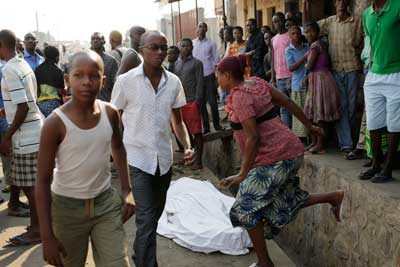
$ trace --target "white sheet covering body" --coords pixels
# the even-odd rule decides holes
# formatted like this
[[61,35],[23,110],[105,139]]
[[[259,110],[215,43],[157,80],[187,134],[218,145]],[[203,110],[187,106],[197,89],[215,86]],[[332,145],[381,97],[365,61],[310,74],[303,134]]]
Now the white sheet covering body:
[[229,212],[234,202],[234,198],[226,196],[220,192],[208,181],[201,181],[184,177],[172,183],[168,191],[166,205],[158,225],[157,233],[171,239],[178,244],[193,251],[208,253],[219,251],[225,254],[234,255],[242,255],[249,252],[248,248],[252,246],[250,239],[246,231],[239,227],[233,228],[229,218]]

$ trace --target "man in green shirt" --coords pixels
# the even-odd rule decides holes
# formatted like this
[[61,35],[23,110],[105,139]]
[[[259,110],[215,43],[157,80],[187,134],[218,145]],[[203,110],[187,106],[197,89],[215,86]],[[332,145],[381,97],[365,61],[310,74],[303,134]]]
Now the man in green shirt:
[[[370,71],[366,78],[364,89],[367,119],[367,126],[371,136],[373,165],[372,168],[361,174],[360,178],[365,180],[372,178],[371,182],[378,183],[384,183],[392,180],[393,157],[399,143],[400,133],[400,54],[398,48],[400,41],[400,1],[396,0],[374,0],[371,6],[365,10],[363,18],[365,34],[370,38],[371,51],[372,57],[372,66]],[[378,158],[381,148],[381,142],[382,132],[386,127],[389,134],[389,145],[386,158],[385,167],[381,169]]]

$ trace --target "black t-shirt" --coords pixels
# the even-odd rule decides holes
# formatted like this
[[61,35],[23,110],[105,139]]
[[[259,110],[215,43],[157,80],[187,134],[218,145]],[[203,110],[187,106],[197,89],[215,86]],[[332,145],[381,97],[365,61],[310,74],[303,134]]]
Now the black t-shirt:
[[40,85],[42,84],[46,84],[52,86],[56,88],[64,88],[64,79],[62,70],[55,64],[52,61],[46,60],[40,65],[39,65],[35,71],[36,81],[37,79],[38,91],[38,97],[40,94]]

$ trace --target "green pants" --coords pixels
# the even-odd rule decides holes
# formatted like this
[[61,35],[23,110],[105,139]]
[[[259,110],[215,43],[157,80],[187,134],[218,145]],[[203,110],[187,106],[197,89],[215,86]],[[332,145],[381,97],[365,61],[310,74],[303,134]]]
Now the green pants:
[[67,255],[63,260],[64,267],[84,267],[88,251],[89,237],[92,245],[95,266],[100,267],[121,267],[130,266],[127,256],[127,246],[121,216],[122,201],[115,189],[109,189],[93,199],[84,200],[65,197],[53,193],[51,210],[52,214],[52,222],[55,235],[66,249]]

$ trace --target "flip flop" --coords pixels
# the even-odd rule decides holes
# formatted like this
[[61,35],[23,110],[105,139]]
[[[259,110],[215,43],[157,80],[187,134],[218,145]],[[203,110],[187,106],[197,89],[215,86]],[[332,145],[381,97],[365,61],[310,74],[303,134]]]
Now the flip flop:
[[7,214],[8,216],[17,217],[30,217],[30,210],[23,209],[22,207],[18,206],[17,209],[10,209],[8,208]]
[[362,180],[368,180],[372,178],[382,170],[379,168],[377,169],[371,168],[365,171],[360,173],[359,175],[359,179]]
[[374,183],[385,183],[389,182],[394,181],[393,177],[391,176],[384,175],[383,173],[378,173],[372,178],[371,182]]
[[332,207],[331,206],[331,211],[334,215],[337,221],[337,222],[341,222],[342,220],[342,209],[344,196],[344,194],[345,196],[344,191],[340,191],[342,192],[342,196],[341,197],[340,202],[339,204]]
[[3,193],[10,193],[10,186],[7,186],[5,187],[1,190]]
[[40,239],[31,241],[29,241],[21,235],[8,239],[10,240],[5,241],[8,243],[3,247],[12,247],[27,246],[39,244],[41,243],[41,241]]

